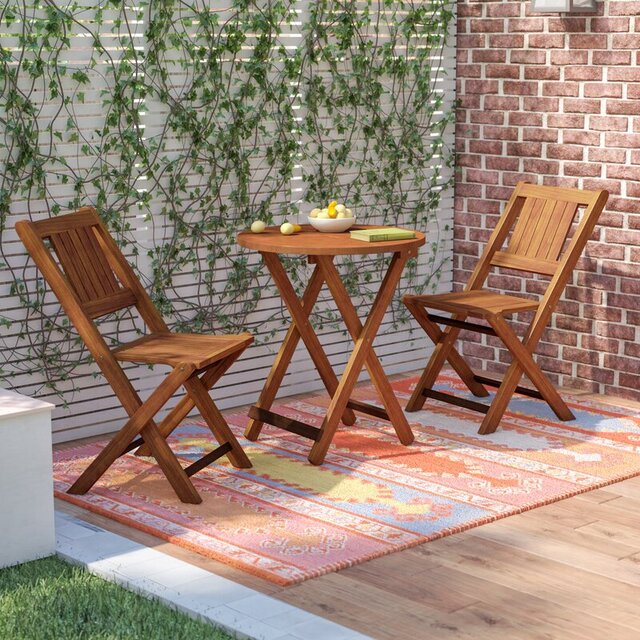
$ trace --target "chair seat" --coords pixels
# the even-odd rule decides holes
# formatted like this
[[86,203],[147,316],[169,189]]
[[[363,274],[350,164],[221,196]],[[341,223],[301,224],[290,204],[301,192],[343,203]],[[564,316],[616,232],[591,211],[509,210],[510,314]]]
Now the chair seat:
[[485,318],[497,315],[503,315],[527,311],[535,311],[539,305],[537,301],[480,289],[471,291],[459,292],[431,295],[407,296],[407,300],[428,308],[436,309],[455,314],[466,314],[474,317]]
[[119,347],[112,352],[115,358],[120,361],[150,364],[163,364],[175,367],[182,364],[191,364],[200,370],[239,350],[246,348],[253,340],[252,336],[247,333],[236,335],[224,335],[216,336],[203,334],[157,333],[148,335]]

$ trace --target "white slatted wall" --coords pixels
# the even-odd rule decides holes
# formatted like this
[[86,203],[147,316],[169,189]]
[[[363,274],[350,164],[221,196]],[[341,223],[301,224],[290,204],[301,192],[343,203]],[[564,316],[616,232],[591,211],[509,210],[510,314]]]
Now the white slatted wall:
[[[53,421],[54,440],[58,442],[112,431],[121,425],[124,413],[92,362],[72,371],[72,379],[60,382],[57,387],[65,392],[66,407],[46,385],[45,376],[20,374],[24,337],[15,334],[15,328],[0,327],[0,332],[6,348],[12,350],[13,371],[18,375],[4,378],[3,385],[57,404]],[[258,344],[250,348],[216,387],[213,394],[221,409],[255,402],[286,329],[284,324],[270,343]],[[396,326],[388,313],[375,345],[387,373],[410,371],[423,367],[429,346],[419,331],[411,332],[406,325]],[[27,259],[14,231],[15,222],[29,213],[34,220],[49,215],[52,198],[59,200],[70,195],[69,187],[52,182],[48,199],[14,200],[3,242],[5,260],[18,271],[31,288],[36,275],[35,269]],[[431,273],[430,259],[443,263],[439,283],[440,291],[450,290],[452,282],[453,194],[449,192],[442,194],[441,209],[437,219],[425,229],[429,242],[439,242],[436,258],[426,249],[419,258],[419,273]],[[75,113],[86,127],[87,143],[91,143],[104,118],[100,94],[105,85],[97,68],[85,90],[84,104],[74,104]],[[321,385],[306,351],[300,346],[281,390],[281,396],[318,389]],[[321,331],[321,340],[333,366],[340,372],[351,349],[351,341],[343,330],[329,328]],[[445,110],[453,103],[455,96],[455,50],[453,35],[441,61],[445,74],[438,80],[438,89],[445,97]],[[260,338],[264,330],[265,319],[283,311],[279,297],[272,291],[263,297],[257,310],[248,320],[247,329]],[[11,277],[4,268],[0,273],[0,315],[19,320],[24,312],[10,291]],[[143,398],[159,383],[165,370],[131,366],[127,370]],[[158,229],[151,235],[148,222],[132,213],[131,221],[137,242],[145,249],[158,237]],[[72,40],[73,58],[80,62],[87,60],[91,41],[83,36],[82,25],[76,25]],[[152,136],[162,123],[163,113],[160,107],[149,102],[143,118],[145,136]],[[44,136],[47,125],[64,130],[65,114],[56,114],[43,98],[39,116]],[[176,277],[181,296],[193,304],[197,302],[197,292],[191,272]],[[78,152],[78,144],[58,143],[57,153],[64,153],[72,166],[83,167],[88,160]],[[282,202],[299,200],[304,189],[300,166],[289,191],[283,190]],[[144,49],[144,23],[132,6],[130,17],[137,48]],[[43,327],[35,327],[30,339],[45,351],[60,340],[60,336],[53,335],[44,340]],[[284,35],[288,47],[297,47],[301,37],[294,22],[290,32]],[[117,58],[119,49],[116,41],[109,42],[109,33],[105,30],[105,43],[113,57]],[[10,42],[7,29],[2,27],[2,46],[7,47]],[[50,296],[45,307],[50,312],[58,307]],[[257,286],[264,287],[269,283],[267,274],[263,273]],[[453,131],[451,127],[446,135],[448,144],[453,148]],[[300,15],[303,20],[306,11],[305,0],[300,3]],[[214,277],[224,284],[226,274],[222,271]],[[154,201],[152,193],[152,211],[161,207],[160,200]],[[327,305],[327,296],[323,292],[320,305]],[[144,190],[144,178],[137,183],[137,188]],[[201,269],[206,268],[206,256],[202,255]],[[443,181],[450,175],[443,168]],[[253,175],[260,177],[259,165]],[[361,315],[365,315],[369,308],[362,308]],[[73,357],[82,347],[77,345]],[[134,336],[133,330],[124,335]],[[368,285],[375,289],[375,282]]]

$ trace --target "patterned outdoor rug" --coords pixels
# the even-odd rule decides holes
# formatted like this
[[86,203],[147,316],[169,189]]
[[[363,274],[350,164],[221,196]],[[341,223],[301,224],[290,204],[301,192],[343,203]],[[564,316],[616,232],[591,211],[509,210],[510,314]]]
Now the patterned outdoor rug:
[[[257,444],[240,439],[255,467],[238,471],[222,460],[194,476],[194,483],[205,501],[199,506],[181,504],[152,460],[123,456],[86,496],[70,496],[64,492],[100,449],[101,442],[55,452],[55,490],[58,497],[214,559],[227,563],[282,585],[291,584],[593,489],[640,473],[640,414],[631,410],[583,401],[569,403],[578,419],[570,423],[559,422],[543,402],[516,397],[497,432],[488,436],[478,436],[479,414],[429,400],[422,412],[408,414],[417,441],[407,448],[399,444],[389,423],[361,416],[356,426],[340,428],[323,466],[315,468],[306,461],[310,441],[266,426]],[[190,423],[180,428],[170,444],[185,464],[213,446],[208,429]],[[276,409],[281,413],[319,426],[327,400],[325,396],[287,402]],[[404,405],[415,377],[393,383],[398,396]],[[248,418],[240,414],[229,414],[227,419],[240,436]],[[441,376],[439,389],[462,388],[456,378]],[[358,390],[358,398],[375,401],[375,393],[369,387]]]

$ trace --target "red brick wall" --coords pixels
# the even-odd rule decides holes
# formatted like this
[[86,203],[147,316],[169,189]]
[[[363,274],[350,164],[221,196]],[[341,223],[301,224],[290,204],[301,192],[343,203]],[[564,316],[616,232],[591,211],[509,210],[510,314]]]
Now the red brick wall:
[[[515,183],[520,180],[541,184],[607,189],[611,195],[604,215],[558,308],[557,313],[538,350],[538,361],[557,383],[640,399],[640,50],[640,1],[615,0],[599,1],[597,16],[530,15],[530,1],[458,1],[458,97],[461,103],[456,134],[460,168],[456,188],[454,283],[457,289],[464,285]],[[503,370],[509,358],[492,338],[483,337],[463,348],[478,369]],[[539,291],[542,283],[503,272],[491,278],[490,285],[527,295]]]

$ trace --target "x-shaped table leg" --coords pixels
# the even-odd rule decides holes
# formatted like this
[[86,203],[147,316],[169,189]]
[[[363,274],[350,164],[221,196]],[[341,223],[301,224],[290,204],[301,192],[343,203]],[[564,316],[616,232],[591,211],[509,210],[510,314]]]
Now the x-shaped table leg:
[[[321,345],[308,319],[322,287],[323,279],[319,268],[316,264],[302,300],[298,299],[294,290],[279,259],[271,253],[262,253],[262,257],[272,276],[292,317],[293,321],[281,346],[258,401],[252,411],[257,417],[251,417],[245,431],[245,437],[251,440],[257,440],[264,422],[257,416],[271,407],[299,341],[302,338],[329,394],[333,396],[339,384],[337,378]],[[343,422],[348,425],[355,424],[355,415],[352,410],[345,407],[341,414]]]
[[[336,390],[333,395],[319,434],[308,457],[310,462],[317,465],[322,464],[340,421],[340,417],[348,405],[352,391],[366,360],[369,359],[369,364],[373,363],[372,352],[372,345],[383,318],[390,303],[407,261],[410,256],[409,252],[393,254],[390,265],[378,291],[362,331],[356,332],[355,345]],[[351,302],[343,287],[336,287],[336,302],[339,308],[347,309],[346,301]],[[348,310],[344,321],[356,329],[352,314]],[[401,425],[401,431],[407,434]]]
[[[408,445],[413,442],[414,436],[385,374],[381,364],[374,351],[370,345],[365,361],[365,365],[384,405],[388,416],[402,444]],[[363,331],[363,327],[356,310],[346,290],[332,258],[328,256],[318,256],[317,261],[329,289],[343,318],[348,330],[354,341],[358,340]]]

